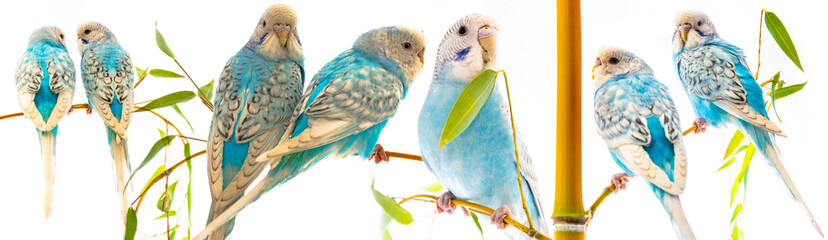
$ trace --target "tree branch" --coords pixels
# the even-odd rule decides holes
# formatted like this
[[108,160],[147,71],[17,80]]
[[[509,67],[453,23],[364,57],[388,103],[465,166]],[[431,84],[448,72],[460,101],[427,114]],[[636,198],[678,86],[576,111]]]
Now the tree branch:
[[[143,199],[148,191],[154,184],[170,174],[177,168],[188,161],[198,156],[205,154],[207,150],[203,150],[196,153],[191,155],[191,156],[180,161],[168,169],[163,172],[165,173],[160,174],[150,181],[141,193],[137,199],[133,201],[131,205],[135,205],[135,211],[137,212],[140,206]],[[137,201],[137,206],[136,204]]]

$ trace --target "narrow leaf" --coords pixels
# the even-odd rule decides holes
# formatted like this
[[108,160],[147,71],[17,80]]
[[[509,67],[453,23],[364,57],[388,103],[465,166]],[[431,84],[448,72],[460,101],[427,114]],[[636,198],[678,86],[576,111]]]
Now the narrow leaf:
[[372,183],[372,189],[375,200],[383,209],[389,216],[401,224],[407,225],[414,221],[409,212],[400,206],[396,201],[374,189]]
[[804,83],[791,85],[781,88],[777,90],[776,91],[774,95],[774,100],[777,100],[786,97],[799,91],[803,89],[807,82]]
[[736,216],[738,216],[742,209],[743,205],[742,203],[738,203],[733,213],[732,217],[730,221],[731,223],[735,220]]
[[[191,190],[192,178],[192,165],[191,160],[187,160],[186,164],[188,168],[188,182],[186,195],[187,203],[188,224],[187,233],[187,237],[184,239],[189,239],[191,232],[190,232],[192,224],[192,218],[189,216],[192,216],[191,212],[192,202],[191,200],[192,196]],[[190,145],[188,141],[184,146],[184,158],[190,158],[191,155],[190,150]]]
[[439,148],[441,148],[450,142],[464,131],[470,125],[490,96],[494,88],[497,72],[487,69],[470,82],[459,95],[450,112],[442,131],[439,144]]
[[200,87],[201,92],[205,94],[204,98],[208,100],[212,99],[213,87],[214,82],[212,80],[210,83],[203,85],[205,86]]
[[382,234],[380,237],[381,240],[392,240],[392,238],[389,231],[386,229]]
[[137,67],[136,68],[136,72],[139,79],[145,77],[147,73],[146,70],[141,69]]
[[142,168],[153,158],[160,152],[160,150],[169,145],[170,143],[176,136],[165,136],[156,141],[144,159],[141,163],[131,174],[127,182],[128,183],[141,168]]
[[164,78],[184,78],[184,76],[168,70],[158,69],[153,69],[151,70],[150,70],[149,74],[155,77]]
[[481,235],[482,238],[483,236],[483,231],[478,218],[475,213],[470,211],[469,213]]
[[169,185],[167,189],[166,193],[162,193],[159,198],[157,203],[157,207],[160,211],[165,212],[169,211],[173,199],[176,186],[178,181],[175,181],[175,182]]
[[126,226],[124,238],[126,240],[133,240],[135,236],[137,229],[137,218],[136,213],[134,209],[130,207],[128,211],[127,217],[127,221]]
[[764,19],[768,30],[778,45],[781,49],[791,60],[800,70],[804,71],[794,45],[785,27],[781,21],[775,13],[769,11],[765,11],[765,15]]
[[439,192],[443,187],[439,182],[435,182],[431,184],[422,188],[424,190],[430,192]]
[[726,149],[725,156],[724,154],[723,160],[730,156],[736,148],[741,143],[744,138],[744,134],[739,130],[736,130],[736,131],[730,141]]
[[191,124],[184,114],[182,112],[178,106],[176,105],[178,104],[173,104],[171,108],[175,110],[175,111],[179,116],[183,118],[190,128],[193,133],[194,131],[194,130]]
[[379,225],[379,229],[380,239],[385,239],[383,235],[388,234],[389,240],[390,238],[390,233],[388,233],[388,231],[387,227],[391,220],[391,218],[388,214],[383,211],[380,218]]
[[157,177],[166,171],[165,167],[166,167],[165,165],[161,165],[161,167],[160,165],[149,179],[148,178],[147,184],[145,184],[141,192],[142,192],[146,191],[150,186],[151,188],[150,182]]
[[155,37],[158,48],[168,56],[174,59],[176,59],[175,58],[172,52],[166,42],[164,38],[160,32],[157,27],[157,21],[155,24]]
[[778,87],[781,70],[773,76],[772,80],[771,93],[770,91],[771,101],[771,105],[777,118],[780,122],[782,122],[781,118],[780,118],[776,109],[775,98],[776,100],[775,94]]
[[738,190],[738,188],[745,178],[748,170],[748,167],[756,151],[755,147],[751,142],[747,148],[745,154],[740,171],[737,175],[731,190],[731,199],[730,204],[731,206]]
[[737,240],[741,239],[740,236],[740,230],[738,226],[739,225],[734,225],[731,237],[731,240]]
[[[169,217],[176,216],[177,214],[177,212],[173,210],[172,210],[165,212],[161,215],[156,218],[155,219],[155,220],[164,218]],[[166,234],[166,232],[163,233]]]
[[723,164],[720,168],[715,171],[716,172],[717,172],[729,166],[735,161],[735,157],[731,157],[728,161]]
[[197,95],[191,91],[178,91],[180,92],[175,92],[161,97],[152,101],[144,106],[136,110],[135,112],[140,112],[148,110],[170,106],[180,103],[188,101]]

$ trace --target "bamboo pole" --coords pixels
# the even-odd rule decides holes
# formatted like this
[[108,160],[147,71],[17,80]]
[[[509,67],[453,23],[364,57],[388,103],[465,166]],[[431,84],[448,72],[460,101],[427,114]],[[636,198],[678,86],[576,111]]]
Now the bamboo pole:
[[583,206],[581,176],[581,76],[580,72],[581,52],[580,0],[557,0],[557,114],[556,137],[556,167],[555,200],[553,214],[553,225],[554,237],[559,240],[578,239],[584,239],[587,216]]

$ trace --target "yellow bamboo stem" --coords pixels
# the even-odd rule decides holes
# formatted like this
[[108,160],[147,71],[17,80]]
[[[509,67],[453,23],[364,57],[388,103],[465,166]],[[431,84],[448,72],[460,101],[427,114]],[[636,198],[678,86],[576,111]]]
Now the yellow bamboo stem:
[[583,206],[581,176],[581,72],[581,39],[580,6],[579,0],[557,0],[557,113],[556,136],[556,167],[555,200],[553,215],[553,225],[554,237],[559,240],[578,239],[584,239],[585,225],[588,218]]

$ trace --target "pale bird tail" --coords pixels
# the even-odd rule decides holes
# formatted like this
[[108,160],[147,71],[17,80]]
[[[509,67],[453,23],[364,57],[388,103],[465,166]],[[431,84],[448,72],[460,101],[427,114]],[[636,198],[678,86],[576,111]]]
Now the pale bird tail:
[[43,205],[43,211],[45,219],[49,219],[51,215],[52,197],[55,173],[55,165],[54,161],[55,157],[55,138],[56,128],[52,131],[40,131],[39,137],[44,168],[44,182]]
[[815,218],[807,206],[804,200],[794,184],[790,176],[783,165],[773,138],[766,130],[741,122],[743,125],[739,128],[748,135],[757,148],[762,154],[770,165],[776,170],[777,174],[786,185],[791,195],[800,206],[810,221],[812,225],[819,234],[824,237],[824,236]]
[[125,192],[126,182],[126,178],[129,174],[128,169],[128,162],[127,141],[122,139],[117,139],[120,138],[116,136],[110,140],[109,144],[114,163],[116,182],[116,188],[121,207],[122,219],[125,224],[129,205],[127,204]]
[[[207,224],[203,230],[191,240],[203,240],[210,236],[209,240],[218,239],[224,239],[225,232],[216,232],[220,229],[224,230],[235,216],[248,205],[254,201],[265,192],[269,190],[274,184],[269,176],[263,179],[248,192],[227,208],[220,214],[214,217],[211,222]],[[217,234],[216,238],[212,237]]]
[[680,201],[678,197],[670,194],[669,193],[665,193],[661,200],[664,207],[667,211],[671,218],[673,226],[677,233],[680,239],[685,240],[696,240],[695,236],[683,211]]

